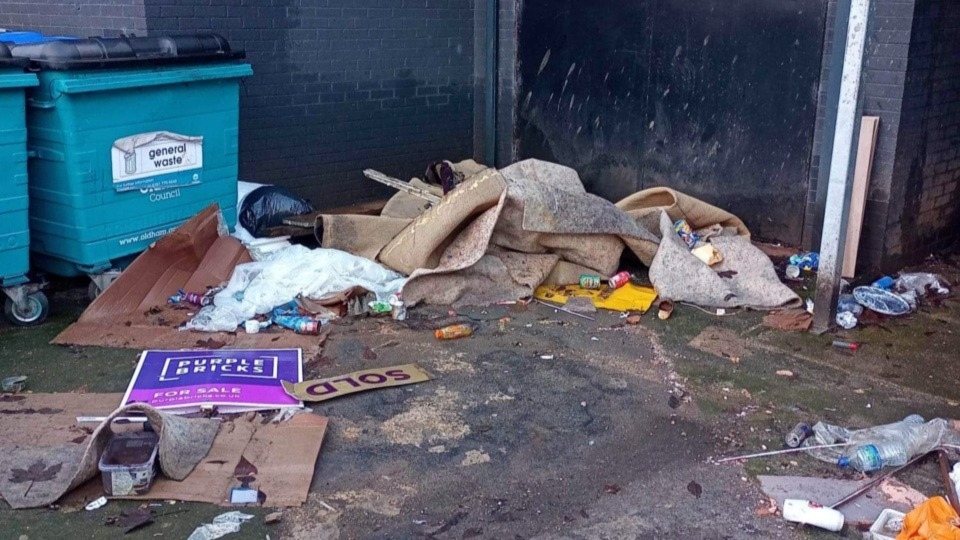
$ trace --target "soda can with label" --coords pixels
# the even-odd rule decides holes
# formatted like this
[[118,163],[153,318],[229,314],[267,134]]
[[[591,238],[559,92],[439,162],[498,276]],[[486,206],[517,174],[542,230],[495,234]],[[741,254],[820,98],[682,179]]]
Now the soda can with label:
[[601,277],[597,275],[582,274],[579,279],[579,283],[581,288],[586,289],[599,289],[601,285],[602,281]]
[[611,277],[608,282],[609,287],[613,289],[618,289],[629,283],[631,277],[629,273],[625,271],[623,271]]

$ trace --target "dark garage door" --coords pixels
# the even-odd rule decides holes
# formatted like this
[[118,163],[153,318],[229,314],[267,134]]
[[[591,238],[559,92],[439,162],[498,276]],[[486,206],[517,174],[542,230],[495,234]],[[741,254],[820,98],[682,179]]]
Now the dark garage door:
[[517,140],[520,156],[552,160],[577,168],[589,190],[613,200],[650,186],[664,185],[692,194],[741,216],[756,236],[799,245],[803,227],[827,0],[524,0],[519,30],[520,90]]

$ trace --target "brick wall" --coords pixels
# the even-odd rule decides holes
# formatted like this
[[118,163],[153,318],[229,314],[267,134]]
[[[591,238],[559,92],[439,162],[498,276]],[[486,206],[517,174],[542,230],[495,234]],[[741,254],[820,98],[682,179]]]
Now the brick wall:
[[890,269],[919,260],[929,254],[949,247],[959,240],[960,218],[960,14],[950,0],[917,0],[912,28],[897,150],[895,178],[896,186],[888,218],[887,265]]
[[472,156],[473,112],[473,0],[146,0],[147,27],[151,34],[210,31],[221,33],[237,48],[244,48],[256,74],[243,83],[241,121],[241,176],[244,180],[280,184],[295,190],[321,208],[342,205],[391,195],[392,191],[362,177],[361,170],[372,167],[403,179],[422,174],[429,162],[441,159],[464,159]]
[[[862,81],[863,115],[880,117],[879,134],[868,194],[858,258],[858,273],[877,272],[883,259],[888,215],[894,176],[894,168],[900,124],[901,108],[913,16],[914,0],[874,0],[871,5],[871,15],[864,55],[864,72]],[[804,246],[816,248],[819,244],[823,217],[821,205],[825,199],[827,171],[820,169],[822,151],[830,152],[832,148],[823,148],[824,126],[827,114],[826,108],[830,71],[830,56],[833,51],[837,1],[831,0],[829,4],[814,142],[810,174],[810,190],[804,228]]]
[[144,0],[4,0],[0,5],[0,27],[9,30],[27,30],[40,31],[46,34],[57,34],[83,37],[92,36],[114,36],[122,34],[144,35],[146,31],[146,21],[144,15]]

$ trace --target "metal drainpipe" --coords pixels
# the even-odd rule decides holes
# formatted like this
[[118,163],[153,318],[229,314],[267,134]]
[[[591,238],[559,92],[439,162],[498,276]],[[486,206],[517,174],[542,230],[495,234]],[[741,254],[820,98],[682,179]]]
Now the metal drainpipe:
[[498,77],[498,8],[499,0],[486,0],[486,46],[485,111],[484,132],[485,136],[484,153],[485,164],[493,167],[497,166],[496,160],[497,154],[496,150],[497,140],[496,110]]
[[823,333],[833,325],[839,293],[840,277],[843,261],[852,185],[852,178],[856,156],[862,106],[860,94],[866,34],[868,27],[870,0],[852,0],[846,39],[841,81],[826,199],[826,209],[820,247],[820,258],[812,332]]

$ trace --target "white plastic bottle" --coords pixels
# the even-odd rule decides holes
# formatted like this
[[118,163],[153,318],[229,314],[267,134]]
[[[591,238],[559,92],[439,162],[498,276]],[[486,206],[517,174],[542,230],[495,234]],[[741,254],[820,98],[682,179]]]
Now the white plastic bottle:
[[812,502],[808,500],[792,499],[788,499],[784,501],[782,514],[785,520],[792,522],[811,525],[831,531],[838,532],[844,527],[844,517],[842,513],[834,509],[828,508]]

